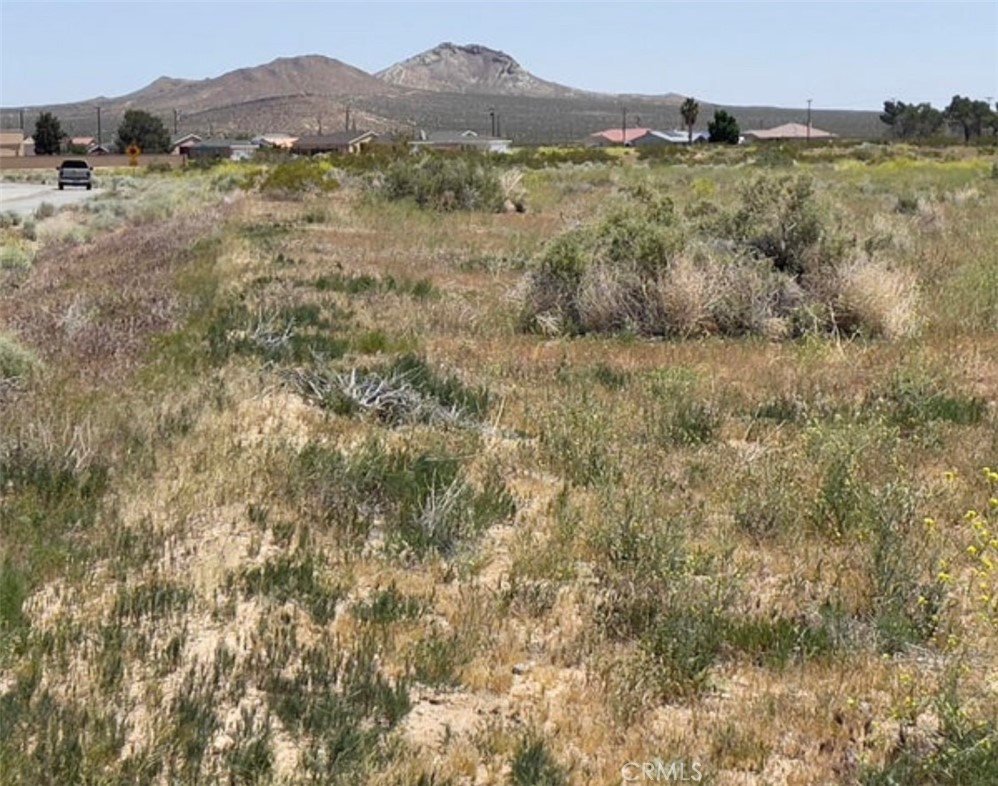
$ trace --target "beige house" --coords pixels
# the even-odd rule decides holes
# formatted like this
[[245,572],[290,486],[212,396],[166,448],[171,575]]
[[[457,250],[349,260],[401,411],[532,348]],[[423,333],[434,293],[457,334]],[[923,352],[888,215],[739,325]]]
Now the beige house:
[[22,156],[33,154],[33,139],[24,137],[23,131],[19,130],[0,130],[0,156],[5,157],[24,157]]
[[788,123],[774,128],[744,131],[743,135],[748,141],[781,140],[826,140],[836,138],[835,134],[813,127],[798,123]]

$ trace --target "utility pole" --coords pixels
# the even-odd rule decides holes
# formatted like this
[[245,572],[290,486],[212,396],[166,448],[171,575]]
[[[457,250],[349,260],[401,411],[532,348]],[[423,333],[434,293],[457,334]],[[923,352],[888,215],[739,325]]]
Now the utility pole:
[[19,118],[20,128],[23,132],[24,128],[24,121],[25,109],[21,108],[19,112]]
[[626,138],[627,116],[627,112],[626,107],[622,107],[622,140],[621,142],[622,146],[626,146]]
[[491,134],[494,138],[496,135],[496,115],[494,107],[490,107],[489,111],[491,124]]
[[500,126],[501,119],[501,115],[498,113],[496,113],[496,137],[501,136],[501,124]]
[[178,130],[179,124],[179,111],[175,108],[173,109],[174,131],[174,135],[176,138],[179,134]]
[[812,100],[810,97],[807,101],[807,126],[806,139],[809,143],[811,132],[811,108]]
[[99,146],[102,146],[102,130],[101,113],[101,109],[100,105],[96,105],[97,123],[97,141]]
[[[345,125],[344,130],[349,131],[350,129],[350,120],[351,122],[350,113],[350,108],[348,105],[345,110]],[[319,132],[321,136],[321,120],[320,123],[320,130]]]

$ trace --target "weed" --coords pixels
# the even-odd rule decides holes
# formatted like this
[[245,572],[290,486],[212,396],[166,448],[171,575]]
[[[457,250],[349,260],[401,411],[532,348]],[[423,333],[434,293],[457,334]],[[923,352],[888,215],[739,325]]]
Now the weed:
[[189,589],[171,582],[158,579],[152,579],[144,583],[130,587],[121,587],[115,600],[113,616],[118,619],[134,623],[144,618],[158,619],[168,614],[187,610],[192,600],[192,594]]
[[417,452],[406,449],[390,450],[372,440],[346,462],[340,455],[317,446],[307,446],[300,454],[296,473],[323,522],[341,532],[348,541],[366,538],[377,516],[389,544],[402,552],[421,557],[433,553],[451,557],[461,543],[477,536],[489,526],[512,515],[516,506],[499,478],[490,476],[480,489],[473,488],[464,477],[458,460],[446,454]]
[[0,508],[0,527],[7,552],[37,580],[41,580],[52,569],[63,564],[73,552],[70,547],[76,535],[89,529],[96,520],[101,501],[109,483],[109,467],[87,454],[88,448],[73,435],[71,443],[64,446],[43,447],[23,439],[0,445],[0,487],[5,488],[4,503]]
[[281,557],[265,562],[262,566],[245,569],[233,583],[240,589],[245,597],[266,596],[281,604],[291,601],[301,604],[311,615],[317,624],[324,625],[335,617],[337,604],[347,593],[340,584],[330,585],[320,574],[314,558],[309,555],[301,559]]
[[986,402],[978,397],[948,391],[943,383],[930,375],[914,372],[902,372],[894,375],[887,385],[869,395],[864,406],[874,415],[883,418],[886,423],[900,428],[903,434],[911,434],[923,426],[938,421],[942,421],[964,426],[977,424],[984,418],[987,409]]
[[214,363],[221,364],[233,355],[257,356],[268,362],[299,362],[310,361],[316,358],[332,359],[343,356],[349,343],[335,334],[340,326],[340,314],[334,313],[327,317],[318,305],[304,304],[273,310],[250,311],[243,303],[230,303],[217,308],[207,324],[206,333],[208,356]]
[[309,647],[301,655],[301,667],[292,678],[273,672],[266,677],[265,686],[269,707],[287,729],[310,740],[301,759],[305,770],[314,777],[328,778],[330,772],[354,774],[378,748],[380,739],[405,716],[409,709],[408,682],[401,680],[392,684],[378,671],[375,644],[372,639],[363,638],[353,650],[336,650],[326,646]]
[[366,274],[337,274],[324,274],[314,279],[313,285],[317,291],[324,292],[328,291],[343,292],[347,294],[384,293],[392,293],[410,296],[417,299],[424,299],[435,296],[437,292],[431,281],[426,278],[413,280],[391,276],[377,277]]
[[40,364],[35,354],[21,345],[13,337],[0,332],[0,384],[9,380],[20,380],[28,377],[40,368]]
[[993,718],[974,721],[968,716],[954,690],[950,686],[936,700],[936,711],[941,720],[941,728],[938,738],[928,751],[907,748],[903,742],[882,767],[867,766],[861,773],[860,782],[864,786],[890,786],[902,783],[914,786],[987,786],[994,782],[994,774],[998,769],[998,725]]
[[470,661],[474,654],[467,641],[457,632],[445,634],[435,630],[428,636],[418,641],[408,654],[409,671],[415,681],[432,687],[454,687],[460,683],[459,674],[461,667]]
[[398,621],[419,619],[426,611],[429,604],[421,598],[406,595],[400,592],[394,581],[387,588],[375,590],[371,598],[365,601],[355,603],[351,609],[353,616],[360,621],[383,625],[387,625]]
[[510,783],[514,786],[565,786],[569,783],[567,770],[558,764],[550,752],[543,738],[536,735],[527,735],[520,740],[514,753],[510,771]]

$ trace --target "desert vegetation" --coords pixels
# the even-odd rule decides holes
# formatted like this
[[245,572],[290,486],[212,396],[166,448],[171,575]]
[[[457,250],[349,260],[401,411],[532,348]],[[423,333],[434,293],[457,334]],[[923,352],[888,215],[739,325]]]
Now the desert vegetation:
[[[536,152],[506,163],[460,159],[268,162],[145,174],[101,172],[103,194],[81,207],[3,222],[0,291],[0,768],[9,784],[615,784],[636,773],[684,772],[715,784],[991,784],[998,764],[998,403],[998,180],[988,148],[853,146],[749,149],[721,146],[648,157]],[[526,212],[498,211],[514,195]]]

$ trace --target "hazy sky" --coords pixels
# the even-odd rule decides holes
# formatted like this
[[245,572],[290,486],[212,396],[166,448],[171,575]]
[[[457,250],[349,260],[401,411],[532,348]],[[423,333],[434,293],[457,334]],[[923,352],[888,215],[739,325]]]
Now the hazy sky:
[[309,2],[49,2],[45,0],[0,0],[0,105],[11,107],[67,102],[133,92],[160,76],[201,79],[286,56],[320,53],[372,72],[445,41],[481,44],[507,52],[538,77],[589,90],[619,93],[680,93],[723,104],[801,106],[811,97],[815,108],[877,109],[889,98],[944,106],[955,93],[977,98],[998,97],[998,0],[971,2],[544,2],[354,3],[313,0]]

